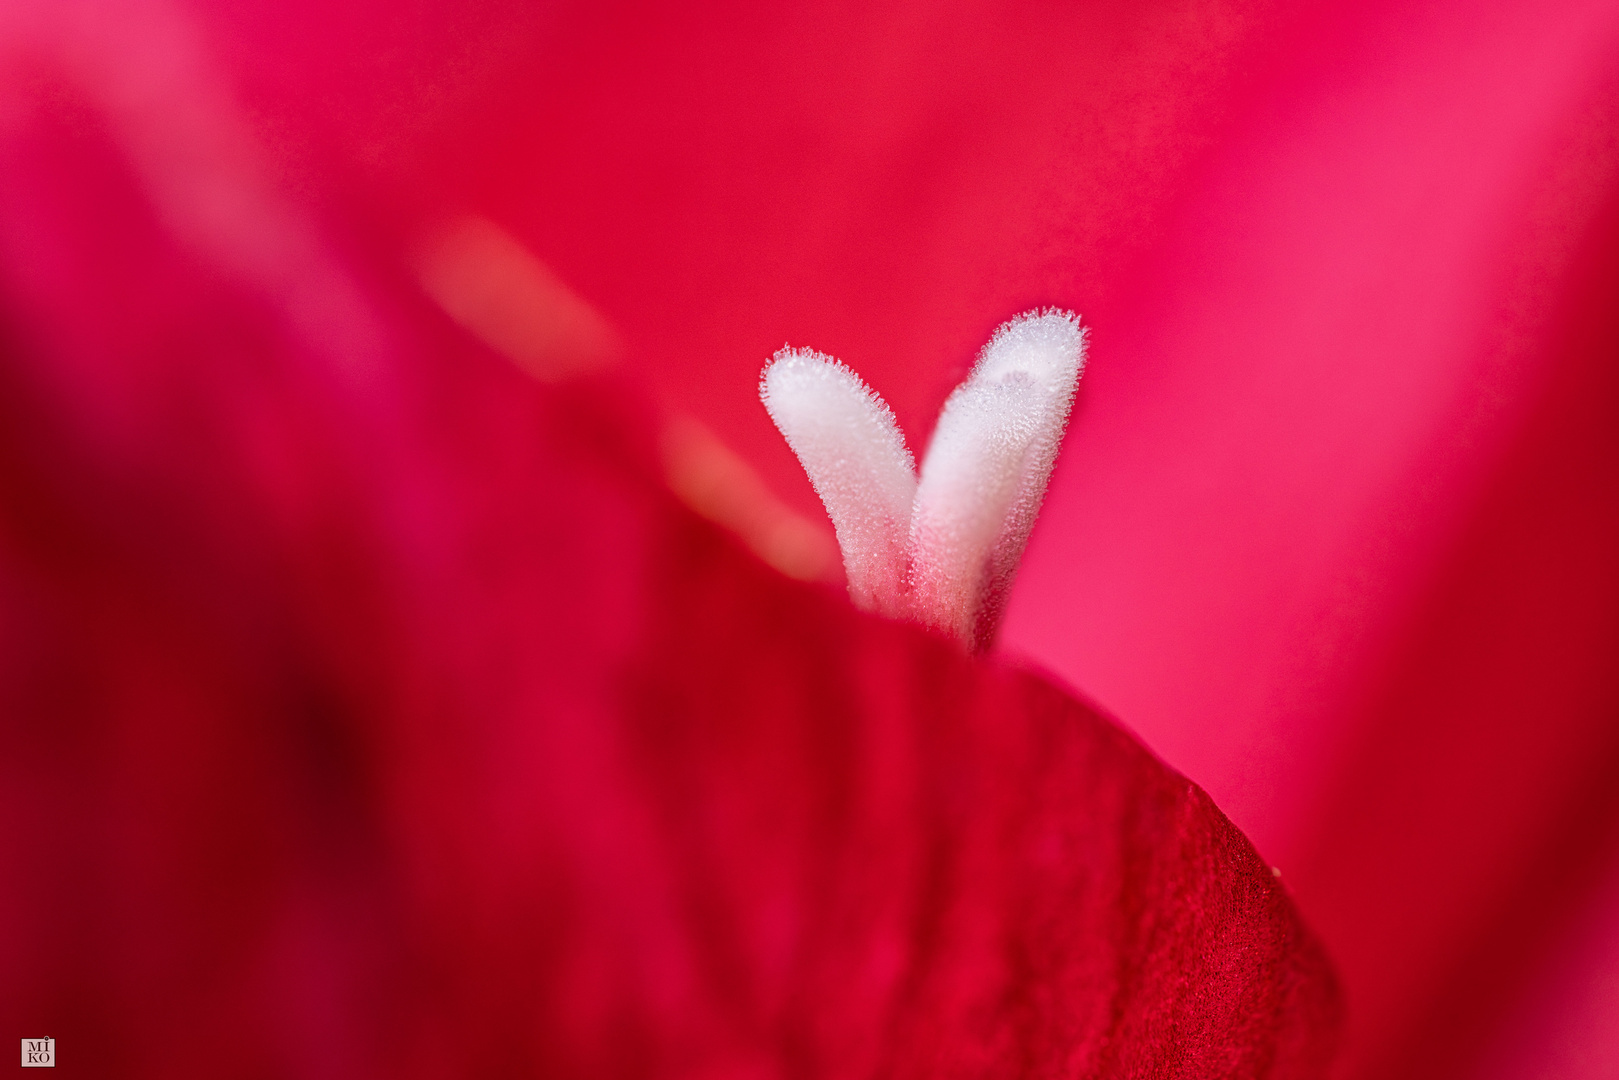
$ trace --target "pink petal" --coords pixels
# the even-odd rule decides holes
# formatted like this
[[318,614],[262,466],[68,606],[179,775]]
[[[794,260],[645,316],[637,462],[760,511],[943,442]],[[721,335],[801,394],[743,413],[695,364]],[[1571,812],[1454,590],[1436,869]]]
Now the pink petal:
[[327,239],[309,213],[240,161],[207,177],[228,204],[265,206],[270,227],[168,197],[193,175],[142,170],[123,118],[45,51],[28,78],[5,83],[0,138],[0,709],[8,752],[0,762],[0,1011],[8,1030],[54,1035],[64,1059],[106,1076],[257,1074],[634,1076],[943,1075],[1319,1076],[1332,1049],[1338,1004],[1332,976],[1277,879],[1206,797],[1102,717],[1037,676],[974,662],[919,631],[858,615],[840,598],[778,576],[672,502],[650,465],[653,423],[615,384],[545,388],[467,341],[360,227]]

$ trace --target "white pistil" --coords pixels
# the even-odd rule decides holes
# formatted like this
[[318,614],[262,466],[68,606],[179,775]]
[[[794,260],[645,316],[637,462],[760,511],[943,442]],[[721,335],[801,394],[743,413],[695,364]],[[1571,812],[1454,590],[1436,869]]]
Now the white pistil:
[[910,614],[902,596],[906,545],[917,482],[912,459],[890,409],[853,371],[830,357],[812,351],[783,349],[775,355],[762,374],[760,391],[765,407],[804,467],[831,518],[841,550],[851,598],[861,608],[900,618]]
[[834,523],[854,603],[870,611],[917,620],[955,635],[974,652],[988,648],[1049,480],[1083,366],[1086,332],[1072,313],[1050,309],[1020,316],[999,327],[967,379],[947,399],[917,481],[910,453],[887,405],[849,369],[826,355],[784,348],[765,366],[760,397],[805,469]]

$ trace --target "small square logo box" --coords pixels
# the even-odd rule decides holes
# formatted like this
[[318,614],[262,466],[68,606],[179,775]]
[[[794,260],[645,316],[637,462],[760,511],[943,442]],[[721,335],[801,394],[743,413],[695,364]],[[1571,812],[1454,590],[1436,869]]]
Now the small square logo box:
[[21,1039],[21,1067],[54,1067],[56,1062],[54,1038],[25,1039]]

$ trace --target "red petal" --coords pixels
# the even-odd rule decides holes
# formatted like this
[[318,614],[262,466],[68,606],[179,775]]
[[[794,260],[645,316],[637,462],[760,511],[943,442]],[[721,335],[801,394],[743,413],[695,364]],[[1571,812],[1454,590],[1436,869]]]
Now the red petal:
[[595,389],[547,391],[462,342],[381,268],[367,285],[244,171],[206,177],[272,217],[245,223],[153,192],[174,177],[139,171],[126,127],[52,72],[7,94],[0,193],[5,349],[0,381],[0,689],[4,726],[0,932],[5,1030],[51,1036],[72,1063],[110,1076],[258,1073],[601,1076],[906,1075],[1306,1076],[1322,1072],[1338,1011],[1332,976],[1276,879],[1207,798],[1104,719],[1035,676],[978,664],[922,632],[857,615],[840,597],[781,579],[673,504],[646,464],[645,422]]

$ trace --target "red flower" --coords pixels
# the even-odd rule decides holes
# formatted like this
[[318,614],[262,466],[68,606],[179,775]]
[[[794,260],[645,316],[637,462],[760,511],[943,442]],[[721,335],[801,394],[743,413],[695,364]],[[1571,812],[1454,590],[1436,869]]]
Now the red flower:
[[[0,430],[0,682],[5,714],[3,1016],[20,1037],[53,1036],[68,1066],[108,1075],[228,1074],[642,1076],[1087,1075],[1320,1076],[1332,1051],[1338,1007],[1332,975],[1270,869],[1201,792],[1096,713],[1037,676],[970,658],[951,642],[854,612],[842,596],[780,576],[679,505],[662,484],[651,415],[607,378],[547,387],[463,335],[418,287],[410,258],[362,216],[320,225],[313,199],[292,199],[209,76],[192,24],[167,9],[33,6],[7,14],[0,119],[0,294],[5,298]],[[459,264],[477,228],[427,244],[426,282],[448,309],[533,365],[602,339],[573,308],[544,308],[560,335],[529,355],[530,312],[506,323],[463,288],[499,255]]]
[[[174,1016],[210,1016],[198,1060],[271,1047],[300,1069],[288,1033],[370,1066],[449,1071],[461,1039],[477,1043],[471,1068],[919,1068],[1013,1052],[1021,1072],[1162,1053],[1261,1050],[1280,1031],[1319,1032],[1312,1008],[1286,994],[1291,915],[1174,922],[1174,952],[1127,987],[1086,976],[1080,946],[1143,956],[1123,928],[1165,926],[1163,896],[1094,909],[1110,928],[1055,931],[1030,904],[1123,879],[1043,845],[1051,822],[1102,822],[1119,858],[1150,855],[1167,888],[1188,834],[1126,820],[1169,776],[1092,719],[1055,719],[1049,690],[852,614],[815,588],[783,584],[662,493],[652,462],[655,422],[606,401],[624,389],[535,389],[468,344],[419,295],[527,364],[584,368],[614,348],[660,407],[697,415],[811,520],[821,511],[752,393],[759,366],[784,340],[838,354],[873,384],[914,442],[991,329],[1016,312],[1054,303],[1093,327],[1091,372],[1001,637],[1109,706],[1205,785],[1296,890],[1342,967],[1350,1010],[1348,1072],[1431,1077],[1555,1066],[1604,1076],[1619,743],[1611,4],[1216,4],[891,9],[367,4],[13,5],[4,14],[5,692],[20,732],[4,836],[56,870],[7,877],[7,1015],[45,997],[104,1051],[153,1062]],[[824,558],[815,533],[770,500],[713,437],[674,428],[674,486],[804,574]],[[1300,1027],[1264,1025],[1225,1043],[1165,1000],[1229,1009],[1241,986],[1299,1004]],[[1261,934],[1280,982],[1190,980],[1203,933]],[[1039,1018],[1121,1003],[1106,1047]],[[506,318],[500,280],[551,296],[543,317]],[[1191,880],[1276,903],[1265,871]],[[519,268],[461,293],[435,266]],[[942,882],[917,876],[918,850],[946,835]]]

